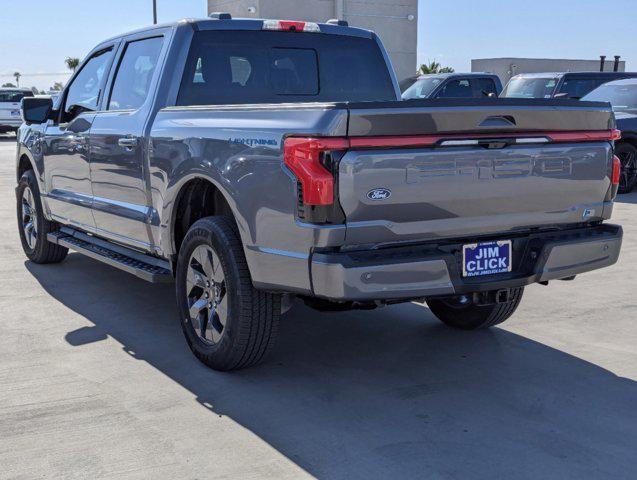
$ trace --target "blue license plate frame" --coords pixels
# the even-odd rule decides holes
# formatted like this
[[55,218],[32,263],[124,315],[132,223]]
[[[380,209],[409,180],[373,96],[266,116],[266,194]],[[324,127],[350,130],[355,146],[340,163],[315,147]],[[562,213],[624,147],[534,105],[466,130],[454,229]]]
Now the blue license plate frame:
[[482,242],[463,245],[462,262],[463,278],[470,278],[507,273],[512,271],[513,256],[511,240],[502,240],[498,241]]

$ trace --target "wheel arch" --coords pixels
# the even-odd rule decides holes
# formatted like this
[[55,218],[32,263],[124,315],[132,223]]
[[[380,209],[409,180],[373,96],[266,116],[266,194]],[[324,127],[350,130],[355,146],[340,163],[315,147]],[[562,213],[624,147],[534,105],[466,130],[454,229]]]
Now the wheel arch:
[[216,181],[209,177],[201,175],[193,175],[183,179],[175,189],[176,193],[174,197],[173,207],[170,213],[169,232],[170,251],[174,254],[178,254],[181,243],[189,227],[201,218],[213,215],[224,215],[232,218],[243,240],[243,219],[237,213],[236,205],[231,195]]
[[31,170],[35,172],[37,177],[37,172],[35,168],[35,165],[31,158],[24,152],[22,152],[18,159],[16,167],[16,181],[19,182],[22,176],[26,171]]

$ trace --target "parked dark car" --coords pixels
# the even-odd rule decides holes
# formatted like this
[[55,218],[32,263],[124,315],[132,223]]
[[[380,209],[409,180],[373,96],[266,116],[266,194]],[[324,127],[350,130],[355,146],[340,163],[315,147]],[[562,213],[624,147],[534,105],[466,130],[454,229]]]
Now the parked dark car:
[[617,80],[637,77],[637,72],[556,72],[552,73],[528,73],[516,75],[510,79],[500,96],[506,98],[561,98],[580,99],[604,83]]
[[637,184],[637,79],[625,79],[607,83],[599,87],[584,97],[583,100],[610,102],[615,112],[617,126],[622,132],[622,139],[616,143],[616,155],[620,158],[622,166],[620,181],[620,193],[630,192]]
[[450,73],[448,74],[439,74],[423,75],[418,77],[411,86],[404,90],[402,96],[403,100],[433,98],[481,98],[491,96],[498,96],[502,90],[502,85],[498,76],[493,74],[485,73]]

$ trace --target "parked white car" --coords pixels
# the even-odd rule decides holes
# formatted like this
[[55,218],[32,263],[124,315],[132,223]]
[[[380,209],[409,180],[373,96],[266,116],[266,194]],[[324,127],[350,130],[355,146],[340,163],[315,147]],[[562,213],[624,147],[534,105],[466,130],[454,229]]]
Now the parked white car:
[[12,131],[16,132],[22,123],[21,112],[21,100],[25,97],[33,97],[34,95],[30,89],[14,88],[9,88],[5,87],[0,89],[0,133],[4,133]]

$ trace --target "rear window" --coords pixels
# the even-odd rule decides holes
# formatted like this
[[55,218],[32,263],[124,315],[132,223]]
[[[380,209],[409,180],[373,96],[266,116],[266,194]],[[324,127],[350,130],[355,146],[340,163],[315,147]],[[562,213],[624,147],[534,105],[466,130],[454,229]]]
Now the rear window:
[[347,36],[304,33],[249,31],[202,31],[195,34],[189,54],[177,101],[177,105],[202,105],[260,103],[362,101],[385,101],[396,100],[394,88],[382,53],[374,40]]
[[557,78],[523,77],[513,77],[509,82],[501,95],[502,97],[513,98],[551,98],[557,83]]
[[3,102],[16,103],[21,101],[25,97],[32,97],[34,96],[32,92],[14,91],[4,90],[0,90],[0,103]]
[[576,77],[566,76],[558,93],[566,94],[564,95],[569,98],[580,99],[606,81],[610,81],[610,78],[606,79],[595,77]]

